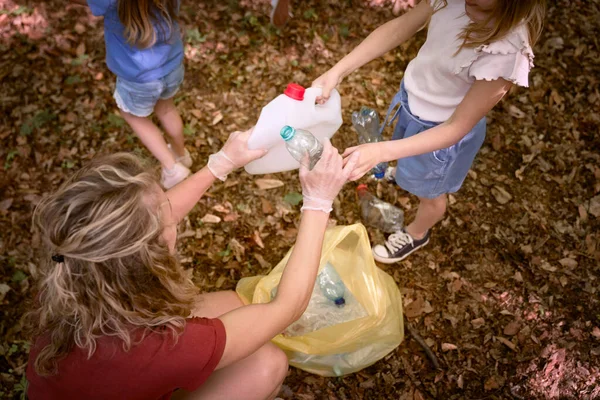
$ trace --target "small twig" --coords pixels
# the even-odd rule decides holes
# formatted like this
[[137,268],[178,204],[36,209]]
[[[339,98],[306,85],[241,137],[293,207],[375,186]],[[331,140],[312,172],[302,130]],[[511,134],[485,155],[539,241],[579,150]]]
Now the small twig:
[[404,318],[404,324],[410,334],[413,338],[422,348],[433,365],[437,369],[441,369],[437,358],[430,348],[426,343],[421,337],[415,328],[412,327],[406,318]]

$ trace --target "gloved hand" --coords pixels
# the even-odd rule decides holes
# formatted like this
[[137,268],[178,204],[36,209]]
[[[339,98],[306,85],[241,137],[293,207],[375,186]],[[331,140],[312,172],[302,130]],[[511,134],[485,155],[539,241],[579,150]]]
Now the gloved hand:
[[324,149],[320,159],[312,170],[303,165],[300,168],[300,179],[302,187],[303,201],[302,211],[307,210],[321,211],[327,213],[331,212],[334,199],[348,179],[355,167],[360,156],[355,153],[349,158],[344,168],[343,164],[343,160],[337,150],[333,147],[327,138],[324,142]]
[[214,176],[223,181],[225,181],[229,173],[236,169],[244,166],[248,163],[264,156],[269,151],[266,149],[260,149],[252,150],[248,149],[248,140],[252,132],[253,128],[244,132],[238,131],[232,133],[220,151],[209,156],[209,160],[207,166]]

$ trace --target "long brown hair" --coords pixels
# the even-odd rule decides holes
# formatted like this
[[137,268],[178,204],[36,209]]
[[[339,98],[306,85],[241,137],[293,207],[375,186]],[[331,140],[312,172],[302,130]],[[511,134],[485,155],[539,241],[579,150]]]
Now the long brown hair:
[[118,15],[120,22],[124,25],[125,29],[124,34],[129,44],[134,45],[142,49],[150,47],[156,43],[157,39],[157,35],[156,26],[159,29],[161,36],[164,40],[168,40],[173,34],[173,28],[177,20],[178,0],[118,0]]
[[[491,14],[487,19],[480,21],[472,21],[462,32],[461,37],[463,40],[461,47],[472,48],[491,43],[503,38],[515,28],[522,23],[526,24],[528,31],[530,44],[533,46],[540,37],[543,26],[546,8],[546,0],[496,0],[496,4]],[[447,5],[447,0],[437,0],[434,4],[434,9],[436,12]]]
[[48,337],[49,343],[41,351],[35,361],[35,369],[39,375],[50,375],[57,372],[58,363],[76,346],[85,350],[89,357],[94,353],[98,338],[105,336],[121,338],[125,351],[150,331],[171,332],[176,339],[190,314],[198,291],[162,238],[163,229],[158,202],[156,178],[146,165],[133,155],[120,153],[96,159],[77,173],[56,192],[42,200],[34,212],[34,221],[45,244],[36,308],[28,315],[35,337]]

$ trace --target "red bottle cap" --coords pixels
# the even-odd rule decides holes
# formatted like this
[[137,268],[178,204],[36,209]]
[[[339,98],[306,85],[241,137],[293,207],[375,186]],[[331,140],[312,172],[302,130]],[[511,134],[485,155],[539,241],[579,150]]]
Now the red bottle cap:
[[363,191],[367,191],[368,190],[368,186],[365,184],[360,184],[359,186],[358,184],[356,191],[357,189],[357,192]]
[[284,92],[285,95],[295,100],[302,101],[304,98],[305,88],[300,85],[293,83],[289,83],[286,88]]

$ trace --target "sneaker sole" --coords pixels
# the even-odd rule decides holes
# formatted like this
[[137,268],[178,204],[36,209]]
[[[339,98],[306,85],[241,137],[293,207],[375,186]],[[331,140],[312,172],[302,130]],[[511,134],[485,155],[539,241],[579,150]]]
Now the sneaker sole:
[[429,238],[426,242],[419,246],[413,249],[409,252],[401,257],[395,258],[384,258],[377,255],[373,252],[372,253],[375,260],[381,263],[386,264],[392,264],[401,261],[417,250],[425,246],[429,243]]

